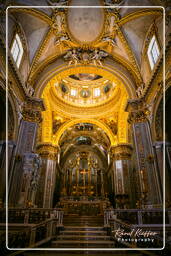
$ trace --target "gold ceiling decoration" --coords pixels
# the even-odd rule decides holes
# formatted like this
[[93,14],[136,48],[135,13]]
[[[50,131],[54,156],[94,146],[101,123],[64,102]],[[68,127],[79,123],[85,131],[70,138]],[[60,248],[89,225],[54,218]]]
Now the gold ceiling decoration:
[[[46,143],[48,142],[54,145],[58,145],[60,138],[65,131],[67,129],[75,124],[80,123],[89,123],[94,124],[103,129],[110,139],[111,145],[116,145],[119,143],[127,143],[127,113],[124,112],[124,108],[126,104],[128,98],[128,94],[125,88],[125,86],[118,78],[108,71],[104,69],[96,67],[87,66],[79,67],[72,68],[68,67],[51,79],[45,87],[42,94],[46,107],[46,111],[42,113],[43,118],[42,127],[42,143]],[[60,97],[59,90],[61,90],[59,83],[63,80],[67,85],[69,90],[72,83],[79,88],[81,84],[94,88],[96,84],[99,84],[99,89],[101,85],[102,90],[105,80],[116,84],[116,86],[113,90],[109,91],[109,99],[104,100],[96,103],[92,105],[87,102],[85,105],[81,105],[75,102],[68,101],[68,98],[65,99],[62,95]],[[79,74],[94,74],[100,76],[99,80],[82,81],[78,81],[71,78],[70,79],[70,75]],[[114,127],[112,127],[112,115],[115,123]],[[102,94],[101,97],[106,94],[104,91],[101,91]],[[55,123],[53,119],[55,115]],[[117,115],[120,118],[116,118]]]
[[[126,103],[131,93],[134,94],[133,89],[135,81],[138,88],[142,81],[141,74],[135,56],[127,40],[122,27],[125,23],[137,18],[147,15],[157,15],[161,14],[161,10],[154,10],[150,9],[137,11],[122,18],[116,8],[110,8],[106,10],[94,8],[89,13],[87,8],[80,8],[80,14],[76,8],[69,10],[62,8],[55,8],[52,13],[51,17],[34,9],[22,9],[17,11],[31,14],[41,19],[47,23],[49,27],[39,48],[36,53],[32,63],[29,81],[30,84],[35,84],[35,96],[37,92],[36,87],[44,88],[42,95],[47,110],[42,113],[43,117],[41,143],[49,143],[58,144],[60,137],[65,130],[76,122],[87,122],[95,124],[104,130],[109,137],[112,145],[128,142],[127,127],[127,123],[128,113],[124,111]],[[49,76],[43,87],[39,81],[39,75],[44,76],[43,72],[48,64],[59,59],[60,66],[55,66],[55,71],[51,69],[51,79]],[[101,76],[99,83],[102,82],[100,87],[97,80],[88,81],[73,79],[70,76],[76,75],[78,79],[78,74],[96,75]],[[110,90],[106,95],[104,90],[105,80],[116,85],[115,90]],[[93,94],[93,89],[97,86],[100,90],[99,100],[93,99],[93,105],[90,101]],[[122,69],[126,68],[134,77],[132,84],[126,84],[129,79]],[[53,6],[66,4],[66,1],[55,1],[49,0],[49,4]],[[53,49],[52,54],[43,58],[44,52],[47,54],[49,42]],[[71,88],[76,89],[80,88],[76,97],[71,99]],[[104,4],[108,5],[113,4],[119,4],[121,1],[112,1],[106,0]],[[114,66],[116,61],[122,67],[116,71]],[[65,83],[64,91],[59,91],[61,83]],[[79,1],[73,0],[68,3],[71,5]],[[79,104],[78,97],[82,97],[83,102]],[[65,62],[63,62],[62,57],[69,63],[64,67]],[[86,1],[92,6],[92,0]],[[89,30],[82,29],[86,25]],[[92,35],[88,38],[86,33]],[[124,53],[119,52],[119,47]],[[93,14],[97,13],[97,17]],[[107,69],[111,69],[110,73]],[[112,119],[114,123],[112,127]]]
[[84,50],[80,48],[76,48],[69,50],[64,56],[64,60],[67,61],[68,61],[68,65],[75,64],[73,65],[82,64],[86,64],[84,65],[91,64],[98,65],[102,66],[102,62],[104,58],[106,58],[109,54],[106,52],[102,50],[98,49],[92,49]]

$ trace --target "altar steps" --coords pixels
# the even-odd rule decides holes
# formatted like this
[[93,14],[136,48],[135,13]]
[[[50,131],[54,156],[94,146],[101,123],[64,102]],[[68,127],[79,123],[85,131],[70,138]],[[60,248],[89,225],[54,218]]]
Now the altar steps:
[[85,226],[83,225],[90,226],[103,226],[104,224],[104,216],[82,216],[64,215],[64,217],[63,222],[64,226]]

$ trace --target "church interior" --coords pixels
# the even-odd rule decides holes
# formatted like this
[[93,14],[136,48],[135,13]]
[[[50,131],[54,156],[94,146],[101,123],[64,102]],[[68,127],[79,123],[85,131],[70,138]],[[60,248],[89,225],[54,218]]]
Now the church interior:
[[171,79],[171,0],[62,0],[7,0],[0,2],[0,177],[0,248],[1,255],[41,256],[56,255],[151,255],[169,255],[171,248]]

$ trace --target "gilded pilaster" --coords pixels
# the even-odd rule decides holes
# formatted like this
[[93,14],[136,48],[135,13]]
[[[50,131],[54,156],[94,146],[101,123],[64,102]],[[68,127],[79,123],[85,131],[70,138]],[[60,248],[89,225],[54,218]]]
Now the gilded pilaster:
[[37,131],[39,124],[41,121],[41,113],[45,108],[42,100],[37,98],[27,97],[25,102],[22,105],[22,109],[21,114],[22,118],[20,124],[16,148],[16,154],[13,173],[15,173],[14,177],[12,179],[12,186],[11,190],[9,194],[9,203],[12,207],[17,205],[23,207],[25,204],[25,198],[27,198],[27,193],[24,193],[24,197],[23,195],[21,183],[22,185],[25,179],[25,169],[27,169],[27,165],[30,160],[30,154],[34,154],[34,150],[36,141]]
[[128,101],[126,109],[129,113],[128,121],[131,125],[134,142],[136,154],[137,162],[137,172],[139,179],[140,186],[139,197],[139,201],[141,201],[143,205],[155,205],[161,204],[162,200],[162,193],[161,188],[159,182],[159,176],[157,172],[156,163],[153,148],[151,134],[150,125],[148,120],[148,116],[150,113],[145,103],[145,99],[137,99],[133,100]]
[[37,147],[37,151],[40,157],[42,162],[40,174],[39,186],[36,198],[36,202],[39,207],[48,208],[52,207],[53,205],[53,198],[56,181],[56,174],[57,168],[56,168],[58,152],[59,152],[59,147],[46,143],[48,144],[39,144]]
[[132,204],[131,177],[131,166],[132,146],[129,144],[121,144],[110,148],[110,152],[113,160],[114,184],[114,191],[115,197],[116,207],[121,208],[129,208]]

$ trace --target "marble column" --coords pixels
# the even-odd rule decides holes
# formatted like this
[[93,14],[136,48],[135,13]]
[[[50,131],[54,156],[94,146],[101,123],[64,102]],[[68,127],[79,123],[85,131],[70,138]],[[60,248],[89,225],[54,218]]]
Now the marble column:
[[[11,181],[11,186],[9,189],[9,206],[18,206],[22,207],[25,206],[25,200],[23,200],[23,198],[27,198],[27,195],[22,192],[22,185],[25,179],[25,173],[24,171],[25,167],[25,163],[27,167],[27,162],[26,158],[28,153],[28,162],[30,159],[30,153],[34,153],[37,133],[37,130],[39,126],[39,124],[42,120],[41,115],[41,111],[45,110],[42,100],[37,98],[27,97],[25,102],[23,103],[22,112],[22,119],[20,125],[16,146],[15,159],[13,171],[13,177]],[[27,193],[26,190],[25,193]]]
[[57,159],[59,148],[56,146],[51,145],[53,144],[39,144],[37,147],[37,151],[39,155],[41,158],[41,167],[40,176],[37,194],[36,197],[36,202],[39,208],[40,207],[47,208],[51,208],[53,203],[53,199],[56,181],[57,169],[56,167],[57,163]]
[[137,99],[133,100],[129,100],[127,104],[126,111],[129,111],[129,116],[128,121],[131,125],[137,161],[137,172],[139,179],[140,190],[139,193],[140,194],[139,199],[143,205],[151,205],[153,206],[162,204],[162,193],[160,183],[159,175],[157,169],[151,135],[150,124],[148,119],[149,111],[145,104],[145,101],[142,99]]
[[110,150],[113,161],[114,182],[114,191],[116,203],[116,207],[121,208],[130,208],[130,206],[132,202],[132,193],[131,186],[134,184],[131,184],[131,164],[132,146],[129,144],[119,144],[121,145],[113,146]]

